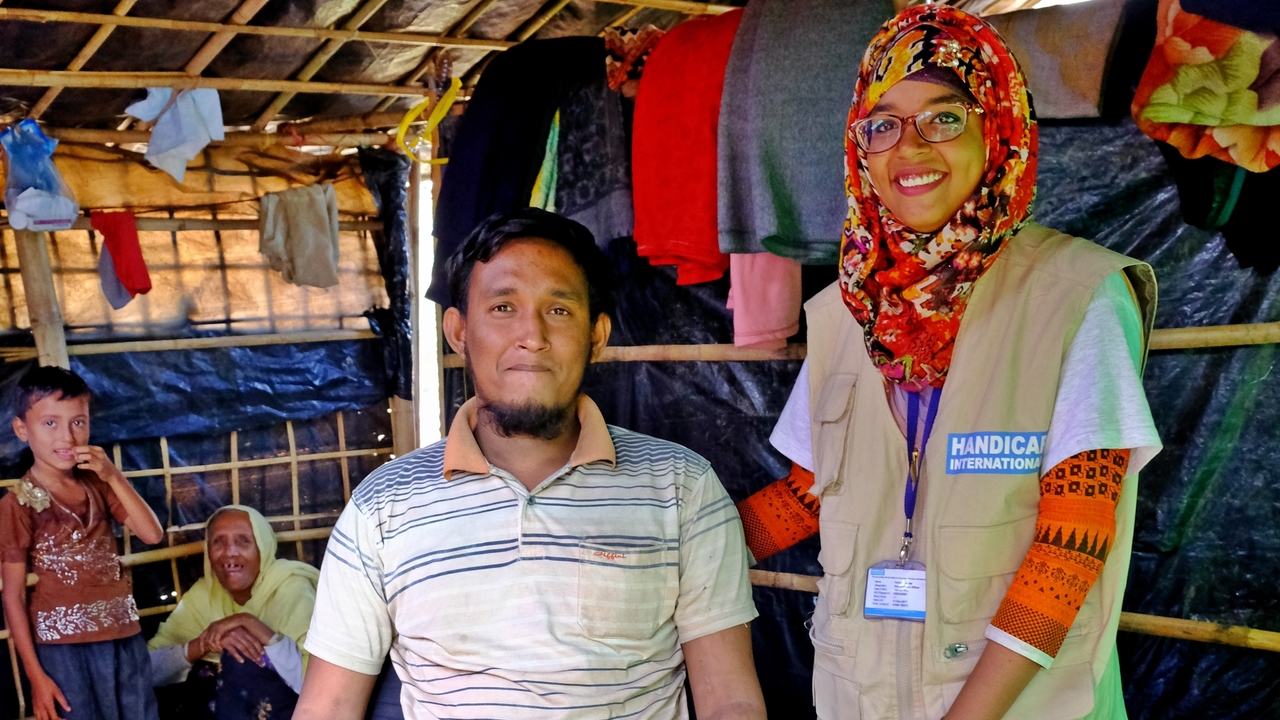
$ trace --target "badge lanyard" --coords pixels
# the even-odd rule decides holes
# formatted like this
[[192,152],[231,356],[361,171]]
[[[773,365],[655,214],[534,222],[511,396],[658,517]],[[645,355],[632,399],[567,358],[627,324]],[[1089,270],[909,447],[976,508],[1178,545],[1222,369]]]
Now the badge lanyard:
[[899,565],[905,565],[909,561],[911,545],[914,539],[912,524],[917,498],[922,456],[928,444],[936,418],[942,392],[941,388],[935,388],[928,404],[923,435],[918,447],[916,443],[921,401],[919,391],[909,392],[907,419],[908,470],[904,499],[904,512],[906,520],[899,557]]

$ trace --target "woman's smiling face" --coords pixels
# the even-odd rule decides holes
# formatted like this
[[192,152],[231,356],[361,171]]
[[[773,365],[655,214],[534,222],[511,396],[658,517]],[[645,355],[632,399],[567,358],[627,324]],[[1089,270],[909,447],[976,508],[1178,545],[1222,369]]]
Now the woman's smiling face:
[[[922,138],[913,123],[905,123],[898,144],[885,152],[866,154],[866,161],[871,181],[881,201],[898,220],[917,232],[933,232],[944,226],[974,192],[985,171],[986,151],[983,139],[983,116],[970,112],[967,124],[960,136],[946,142],[930,143]],[[937,84],[903,79],[884,94],[868,117],[888,114],[907,117],[942,103],[972,103],[972,99],[956,91]]]

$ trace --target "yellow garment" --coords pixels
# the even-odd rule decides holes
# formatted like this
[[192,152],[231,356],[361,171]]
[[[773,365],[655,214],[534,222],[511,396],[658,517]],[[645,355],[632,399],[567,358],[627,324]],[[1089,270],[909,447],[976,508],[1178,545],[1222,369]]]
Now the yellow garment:
[[[236,510],[246,513],[250,518],[261,559],[259,574],[253,586],[250,600],[243,606],[238,605],[212,572],[207,533],[204,560],[204,575],[183,596],[177,607],[148,643],[148,650],[183,644],[197,637],[212,623],[241,612],[252,614],[273,630],[292,639],[303,653],[304,671],[309,658],[303,647],[310,624],[315,602],[319,571],[307,563],[276,558],[277,543],[274,531],[263,515],[253,508],[231,504],[219,509],[209,520],[209,526],[220,513]],[[218,655],[209,655],[202,659],[219,662]]]

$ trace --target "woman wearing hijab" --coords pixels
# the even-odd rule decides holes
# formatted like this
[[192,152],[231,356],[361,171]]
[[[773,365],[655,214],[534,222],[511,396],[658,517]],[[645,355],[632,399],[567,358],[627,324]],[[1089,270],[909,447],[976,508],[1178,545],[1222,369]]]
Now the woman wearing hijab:
[[177,718],[215,718],[219,720],[273,720],[290,718],[297,700],[308,657],[303,647],[313,610],[319,571],[306,563],[276,558],[277,540],[269,522],[255,509],[234,504],[219,509],[207,520],[204,576],[191,587],[149,643],[155,686],[171,686],[158,691],[162,716]]
[[807,302],[809,357],[771,440],[797,464],[791,475],[739,505],[750,544],[759,559],[819,530],[823,571],[813,622],[815,706],[820,719],[1125,718],[1115,641],[1131,546],[1137,472],[1160,448],[1140,379],[1154,307],[1155,280],[1148,265],[1032,223],[1038,132],[1022,74],[1004,41],[983,21],[947,6],[909,8],[885,25],[866,51],[849,116],[845,174],[850,209],[843,236],[839,281]]

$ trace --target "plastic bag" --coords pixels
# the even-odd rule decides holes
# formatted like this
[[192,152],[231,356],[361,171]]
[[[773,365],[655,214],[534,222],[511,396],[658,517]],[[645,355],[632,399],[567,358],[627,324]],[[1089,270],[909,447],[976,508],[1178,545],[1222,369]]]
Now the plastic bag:
[[50,158],[58,142],[46,136],[34,120],[26,119],[0,134],[0,141],[5,151],[5,169],[6,175],[5,202],[12,227],[19,230],[54,231],[70,229],[78,216],[79,208],[70,189]]

